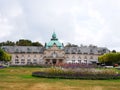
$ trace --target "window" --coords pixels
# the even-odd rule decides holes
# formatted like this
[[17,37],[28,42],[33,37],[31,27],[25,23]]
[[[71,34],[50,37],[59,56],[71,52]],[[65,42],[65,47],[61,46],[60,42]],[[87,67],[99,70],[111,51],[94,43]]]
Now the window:
[[84,59],[87,59],[87,56],[85,56]]
[[66,57],[67,60],[69,60],[69,57]]
[[72,60],[72,63],[75,63],[75,60]]
[[56,53],[54,53],[52,54],[53,58],[56,58]]
[[21,59],[21,61],[25,61],[25,59]]
[[81,60],[78,60],[78,63],[81,63]]
[[91,56],[90,59],[93,59],[93,56]]
[[42,55],[39,56],[42,57]]
[[81,59],[80,55],[78,58],[79,59]]
[[17,54],[16,57],[17,58],[19,58]]
[[19,60],[17,59],[15,59],[15,64],[19,64]]
[[87,60],[84,60],[84,63],[87,63]]
[[21,64],[25,64],[25,59],[21,59]]
[[78,50],[78,54],[82,54],[81,50]]
[[82,53],[85,54],[89,54],[86,52]]
[[27,56],[30,57],[30,55]]
[[25,64],[25,62],[21,62],[21,64]]
[[31,63],[31,59],[27,59],[27,63],[30,64]]
[[33,59],[33,63],[37,63],[37,59]]
[[20,60],[16,59],[14,60],[17,62]]
[[15,51],[16,53],[19,52],[18,47]]
[[30,53],[31,51],[31,49],[29,48],[27,48],[27,52]]
[[33,56],[36,57],[36,55]]
[[93,51],[94,50],[90,49],[90,53],[93,53]]
[[66,50],[66,54],[69,54],[69,52],[70,51]]
[[31,59],[28,59],[27,62],[31,62]]
[[94,53],[92,49],[90,49],[90,54],[94,54]]
[[74,50],[72,50],[72,54],[75,54],[77,52]]
[[71,58],[74,59],[76,57],[74,56]]

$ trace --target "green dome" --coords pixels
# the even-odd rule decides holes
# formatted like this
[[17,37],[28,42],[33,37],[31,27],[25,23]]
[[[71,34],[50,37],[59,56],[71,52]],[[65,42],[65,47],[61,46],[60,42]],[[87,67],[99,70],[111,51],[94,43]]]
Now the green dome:
[[56,36],[55,31],[52,35],[52,38],[56,39]]
[[62,43],[59,42],[56,36],[55,32],[53,32],[51,41],[50,41],[46,44],[46,48],[50,48],[51,47],[55,44],[59,49],[62,49],[63,47]]

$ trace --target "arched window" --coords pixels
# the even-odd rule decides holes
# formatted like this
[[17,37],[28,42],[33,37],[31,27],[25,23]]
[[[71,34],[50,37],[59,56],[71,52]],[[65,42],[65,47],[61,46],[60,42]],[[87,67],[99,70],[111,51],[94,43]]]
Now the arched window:
[[27,56],[30,57],[30,55]]
[[75,56],[73,56],[72,59],[75,59]]
[[19,58],[19,56],[17,55],[14,57]]
[[27,48],[27,51],[28,53],[32,51],[31,50],[30,48]]
[[36,57],[36,55],[33,56]]
[[78,63],[81,63],[81,57],[79,55],[78,59]]
[[80,55],[78,58],[79,59],[81,59]]
[[85,56],[84,59],[87,59],[87,56]]
[[72,63],[75,63],[75,56],[73,56],[72,59]]
[[93,56],[90,56],[90,59],[93,59]]
[[18,47],[15,52],[19,52]]
[[21,64],[25,64],[25,59],[21,59]]
[[17,59],[15,59],[15,64],[19,64],[19,60]]

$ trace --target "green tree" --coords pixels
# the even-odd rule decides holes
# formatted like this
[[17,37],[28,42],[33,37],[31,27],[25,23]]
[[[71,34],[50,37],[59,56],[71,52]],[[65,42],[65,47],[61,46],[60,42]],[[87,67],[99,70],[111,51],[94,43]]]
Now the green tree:
[[109,53],[99,56],[98,59],[100,63],[104,63],[108,65],[112,65],[116,63],[120,63],[120,53],[116,52],[118,53]]
[[0,61],[4,61],[7,62],[11,60],[11,55],[1,49],[0,50]]
[[37,42],[32,42],[32,46],[43,46],[41,43]]
[[116,50],[112,50],[112,53],[116,53]]
[[72,44],[68,42],[65,46],[66,47],[71,47],[72,45]]
[[3,42],[2,43],[1,41],[0,46],[14,46],[16,44],[14,42],[7,40],[9,41]]
[[32,41],[31,40],[21,39],[15,43],[17,44],[15,45],[20,46],[32,46]]

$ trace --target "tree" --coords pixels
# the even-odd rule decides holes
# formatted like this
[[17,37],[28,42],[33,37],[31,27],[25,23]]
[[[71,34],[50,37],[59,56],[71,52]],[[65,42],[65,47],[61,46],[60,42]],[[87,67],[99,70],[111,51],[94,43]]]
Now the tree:
[[100,63],[104,63],[108,65],[112,65],[116,63],[120,63],[120,53],[116,52],[118,53],[109,53],[99,56],[98,59]]
[[0,61],[4,61],[7,62],[11,60],[11,55],[7,53],[1,49],[0,50]]
[[71,47],[72,45],[72,44],[68,42],[65,46],[66,47]]
[[37,42],[32,42],[32,46],[43,46],[41,43]]
[[14,42],[7,40],[9,41],[3,42],[2,43],[1,41],[0,46],[14,46],[16,44]]
[[116,50],[112,50],[112,53],[116,53]]
[[20,46],[32,46],[32,41],[31,40],[21,39],[15,43],[17,44],[15,45]]
[[7,40],[9,41],[4,42],[0,42],[0,46],[16,46],[14,45],[21,46],[44,46],[39,42],[33,42],[30,40],[25,39],[21,39],[18,41],[14,42]]

